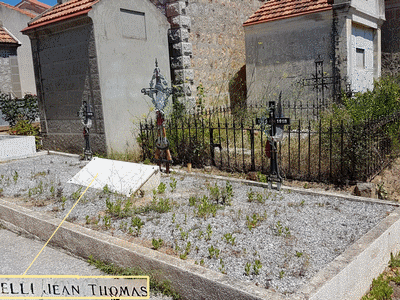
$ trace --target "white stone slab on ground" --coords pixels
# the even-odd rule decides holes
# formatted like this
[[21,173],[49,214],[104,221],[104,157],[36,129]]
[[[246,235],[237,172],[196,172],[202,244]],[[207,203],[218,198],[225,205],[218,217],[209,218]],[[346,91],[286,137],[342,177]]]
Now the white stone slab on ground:
[[21,136],[5,135],[0,137],[0,161],[4,161],[8,160],[25,158],[35,156],[36,152],[35,137],[33,136]]
[[96,175],[99,174],[90,187],[102,190],[106,185],[110,191],[115,192],[129,196],[133,194],[138,190],[149,191],[157,188],[160,183],[160,174],[159,167],[127,162],[105,159],[94,157],[87,165],[72,178],[67,182],[84,186],[88,186]]

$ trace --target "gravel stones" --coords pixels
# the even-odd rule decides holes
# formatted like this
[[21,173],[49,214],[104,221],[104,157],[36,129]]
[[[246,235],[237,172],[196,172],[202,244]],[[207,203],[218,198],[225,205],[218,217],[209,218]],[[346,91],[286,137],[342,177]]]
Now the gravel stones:
[[[233,196],[230,205],[220,205],[214,213],[199,217],[199,208],[207,209],[217,203],[211,199],[215,196],[210,188],[217,186],[220,194],[227,190],[227,181],[174,174],[161,176],[161,180],[166,186],[164,193],[145,194],[132,199],[132,205],[142,208],[140,214],[121,213],[119,217],[106,211],[113,205],[119,205],[122,210],[126,207],[127,199],[122,196],[92,189],[88,191],[71,213],[69,220],[125,239],[132,239],[136,232],[131,220],[137,215],[144,223],[136,240],[149,247],[153,238],[163,240],[163,246],[159,250],[239,279],[252,282],[260,286],[286,293],[294,293],[313,276],[386,216],[394,208],[389,205],[350,201],[324,196],[308,196],[292,192],[273,191],[259,187],[252,187],[232,181]],[[49,155],[31,159],[9,162],[0,164],[1,186],[4,197],[20,197],[25,205],[29,204],[35,210],[47,211],[59,218],[64,217],[75,202],[80,187],[65,183],[85,165],[74,158]],[[176,181],[176,190],[172,189],[173,177]],[[189,197],[195,197],[190,204]]]

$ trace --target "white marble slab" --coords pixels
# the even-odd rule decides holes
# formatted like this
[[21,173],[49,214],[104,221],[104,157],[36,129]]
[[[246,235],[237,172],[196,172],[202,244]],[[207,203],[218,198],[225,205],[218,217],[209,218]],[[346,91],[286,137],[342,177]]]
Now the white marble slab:
[[99,174],[90,187],[102,190],[106,185],[110,191],[115,192],[129,196],[133,194],[139,189],[146,190],[151,190],[157,188],[160,182],[160,176],[159,167],[134,163],[112,160],[94,157],[87,165],[72,178],[67,182],[84,186],[88,186],[95,176]]

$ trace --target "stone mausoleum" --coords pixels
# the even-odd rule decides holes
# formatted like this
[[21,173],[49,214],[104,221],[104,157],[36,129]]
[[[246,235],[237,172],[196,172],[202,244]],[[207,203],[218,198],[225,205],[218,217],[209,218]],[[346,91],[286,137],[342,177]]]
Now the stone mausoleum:
[[93,151],[99,153],[124,152],[131,149],[136,141],[133,132],[138,125],[139,118],[144,114],[148,114],[151,104],[150,99],[141,93],[141,89],[148,86],[153,73],[156,58],[163,74],[170,80],[168,45],[168,34],[169,24],[166,17],[149,0],[75,0],[65,1],[59,0],[58,4],[31,21],[23,31],[31,40],[39,102],[41,126],[44,137],[43,141],[45,149],[58,149],[71,152],[81,153],[83,146],[82,125],[77,113],[83,102],[87,101],[93,108],[95,116],[90,137]]
[[384,0],[353,0],[349,1],[335,0],[301,0],[297,1],[287,0],[269,0],[262,5],[244,24],[246,44],[246,56],[248,103],[258,103],[267,97],[279,93],[282,89],[284,98],[290,99],[296,91],[293,83],[297,82],[307,74],[311,77],[315,72],[315,63],[316,59],[324,61],[324,75],[336,78],[336,86],[329,91],[338,93],[347,83],[353,92],[362,92],[373,89],[373,79],[379,77],[381,73],[381,27],[385,19]]

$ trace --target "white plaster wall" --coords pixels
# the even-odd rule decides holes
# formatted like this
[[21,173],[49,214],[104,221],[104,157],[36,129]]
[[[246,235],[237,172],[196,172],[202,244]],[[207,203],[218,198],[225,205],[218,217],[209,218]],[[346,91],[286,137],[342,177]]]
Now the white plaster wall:
[[6,7],[0,4],[0,19],[5,27],[19,40],[22,45],[17,49],[19,72],[21,84],[21,88],[22,94],[29,93],[36,94],[36,89],[34,72],[33,65],[31,46],[30,40],[28,36],[24,35],[19,31],[27,27],[27,23],[32,19],[26,15],[12,9]]
[[[353,23],[352,25],[351,48],[351,58],[350,63],[352,88],[354,92],[365,92],[373,89],[374,69],[374,43],[373,43],[375,31],[371,28],[366,27]],[[364,64],[365,64],[364,68],[360,68],[356,66],[356,48],[364,49]]]
[[[103,0],[95,4],[89,14],[93,21],[96,46],[98,61],[103,108],[105,130],[108,152],[123,152],[130,149],[136,145],[136,138],[138,134],[138,122],[143,115],[148,113],[152,106],[150,98],[141,93],[141,88],[147,88],[151,79],[155,65],[155,58],[157,58],[162,73],[170,83],[170,77],[168,43],[168,38],[167,34],[169,25],[165,16],[150,2],[146,0],[115,0],[111,1]],[[125,22],[121,15],[120,8],[128,10],[144,13],[145,27],[145,37],[142,36],[143,32],[139,30],[131,35],[139,38],[125,37],[130,35]],[[144,25],[139,21],[136,27]]]
[[248,97],[247,103],[251,104],[274,100],[277,100],[278,93],[282,91],[282,100],[293,100],[297,91],[293,88],[292,84],[301,78],[310,77],[315,73],[315,60],[319,57],[324,60],[324,70],[328,76],[332,76],[332,55],[333,51],[331,41],[332,19],[332,10],[328,11],[248,26],[244,26],[246,47],[246,74]]

